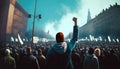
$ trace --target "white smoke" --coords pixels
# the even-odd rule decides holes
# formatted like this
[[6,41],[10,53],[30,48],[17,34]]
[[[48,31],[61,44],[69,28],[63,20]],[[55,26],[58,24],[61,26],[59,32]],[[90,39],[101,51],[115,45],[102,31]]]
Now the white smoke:
[[102,10],[110,7],[110,5],[115,5],[113,4],[118,3],[120,6],[120,1],[118,0],[78,0],[78,7],[76,9],[72,9],[75,10],[74,12],[70,12],[73,10],[70,10],[68,6],[62,4],[62,8],[65,10],[63,11],[67,13],[66,14],[62,16],[60,20],[56,21],[47,22],[46,24],[47,24],[45,28],[46,33],[49,29],[51,35],[54,37],[55,37],[56,33],[59,32],[63,32],[66,37],[70,32],[74,31],[73,30],[73,24],[74,26],[72,19],[73,17],[77,17],[78,19],[78,24],[80,28],[82,26],[86,23],[87,19],[88,9],[90,9],[91,15],[92,19],[93,18],[101,12],[102,12]]

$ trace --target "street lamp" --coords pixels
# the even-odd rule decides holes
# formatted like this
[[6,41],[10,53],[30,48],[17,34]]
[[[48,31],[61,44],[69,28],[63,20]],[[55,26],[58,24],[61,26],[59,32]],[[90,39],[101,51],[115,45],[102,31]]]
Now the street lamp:
[[34,34],[34,32],[35,20],[38,16],[40,20],[41,19],[41,15],[40,13],[37,17],[36,14],[36,10],[37,4],[37,0],[35,0],[35,4],[34,13],[33,21],[32,34],[32,44],[33,46],[33,42],[34,38],[33,40]]

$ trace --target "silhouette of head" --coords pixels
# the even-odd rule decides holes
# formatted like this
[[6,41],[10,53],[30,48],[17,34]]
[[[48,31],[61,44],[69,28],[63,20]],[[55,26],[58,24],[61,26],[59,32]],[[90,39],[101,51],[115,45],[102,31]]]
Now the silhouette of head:
[[91,46],[88,51],[88,52],[91,56],[94,52],[94,50]]
[[56,39],[57,43],[64,42],[64,34],[62,32],[58,32],[56,35]]
[[41,55],[42,55],[42,49],[40,47],[38,50],[38,54]]
[[10,49],[6,49],[5,51],[5,55],[10,55],[11,52]]
[[101,55],[101,51],[100,48],[96,48],[94,52],[96,56],[100,57],[99,56]]
[[32,54],[32,48],[30,47],[28,47],[27,50],[26,50],[28,55],[31,54]]

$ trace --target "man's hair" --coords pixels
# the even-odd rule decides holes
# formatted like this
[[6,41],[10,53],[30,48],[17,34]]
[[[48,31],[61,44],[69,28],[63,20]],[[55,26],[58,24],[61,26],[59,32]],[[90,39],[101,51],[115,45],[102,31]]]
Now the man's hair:
[[101,51],[100,48],[96,48],[94,52],[96,56],[100,56],[101,55]]
[[6,55],[11,53],[10,49],[6,49],[5,52]]
[[88,52],[90,55],[94,53],[94,50],[91,46],[88,51]]
[[32,48],[31,47],[27,47],[26,52],[27,50],[27,54],[32,54]]
[[62,42],[64,42],[64,34],[62,32],[58,32],[56,35],[56,39],[57,43]]
[[38,54],[41,54],[42,56],[42,49],[40,47],[38,50]]

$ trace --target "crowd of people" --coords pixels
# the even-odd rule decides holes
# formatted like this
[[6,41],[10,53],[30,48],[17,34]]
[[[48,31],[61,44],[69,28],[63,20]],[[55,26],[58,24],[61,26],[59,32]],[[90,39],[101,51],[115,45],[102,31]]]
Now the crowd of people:
[[[79,68],[76,69],[81,69],[82,68],[82,69],[91,69],[91,67],[89,67],[89,66],[92,66],[92,65],[90,65],[89,61],[90,62],[90,60],[95,64],[95,63],[99,65],[94,65],[97,66],[98,68],[92,68],[92,69],[119,69],[120,68],[120,43],[111,42],[109,43],[109,42],[79,42],[73,52],[73,55],[76,55],[77,56],[77,58],[76,58],[76,62],[77,60],[81,60],[79,61],[78,65],[74,63],[75,65],[77,65],[76,67],[78,66]],[[96,62],[93,62],[94,61],[94,59],[90,59],[91,56],[92,58],[96,58]],[[75,57],[73,56],[73,60],[75,59]],[[92,50],[92,55],[90,54]],[[88,66],[86,64],[88,63]],[[85,68],[88,67],[88,68]],[[86,62],[88,62],[86,63]],[[91,49],[92,48],[92,49]],[[78,57],[79,57],[79,58]]]
[[[109,43],[103,42],[105,43],[101,42],[102,43],[96,42],[80,42],[76,44],[76,46],[72,52],[71,58],[73,67],[73,69],[91,69],[90,64],[92,63],[96,64],[95,67],[98,67],[94,69],[119,69],[120,67],[120,43]],[[46,61],[47,53],[50,47],[51,49],[52,45],[52,44],[48,42],[47,43],[43,43],[39,45],[33,47],[29,47],[31,46],[26,47],[27,45],[22,46],[16,45],[16,46],[13,44],[2,47],[1,45],[0,52],[0,69],[46,69],[47,65],[46,67]],[[64,59],[58,60],[62,61],[65,59],[63,58]],[[92,59],[90,61],[90,58],[94,58]]]
[[58,32],[56,35],[56,41],[54,42],[48,42],[36,44],[32,45],[28,43],[28,44],[21,45],[12,43],[10,44],[4,44],[0,46],[0,69],[120,69],[120,43],[110,42],[101,42],[87,41],[83,41],[77,42],[78,36],[77,38],[78,34],[77,18],[74,17],[73,20],[75,24],[74,23],[73,32],[73,36],[70,42],[65,42],[64,38],[64,34],[62,32]]

